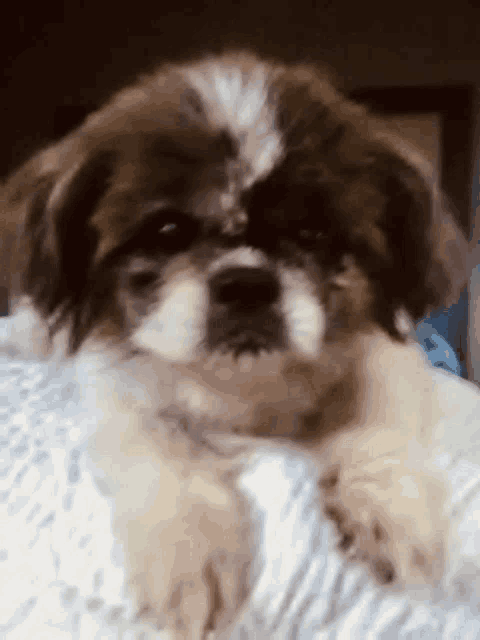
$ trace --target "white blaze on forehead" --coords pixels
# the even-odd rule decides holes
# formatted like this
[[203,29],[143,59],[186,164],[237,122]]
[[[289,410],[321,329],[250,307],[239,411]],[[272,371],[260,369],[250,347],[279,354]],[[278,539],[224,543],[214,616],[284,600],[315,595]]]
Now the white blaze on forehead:
[[244,186],[248,187],[256,180],[271,170],[282,153],[282,142],[280,134],[275,130],[275,107],[267,101],[268,90],[272,76],[272,70],[267,64],[259,62],[253,65],[246,71],[233,61],[212,60],[198,65],[185,71],[185,77],[200,94],[206,106],[209,119],[214,126],[221,128],[226,127],[239,144],[241,159],[245,160],[250,169],[250,173],[244,177]]
[[206,323],[207,305],[207,292],[200,282],[192,277],[184,277],[174,281],[167,289],[160,304],[146,319],[132,337],[134,343],[141,348],[146,348],[160,356],[165,360],[177,362],[188,362],[194,358],[197,349],[204,339]]
[[286,327],[287,337],[290,347],[304,356],[314,358],[320,355],[326,327],[325,311],[311,284],[300,270],[293,270],[281,269],[280,276],[283,291],[282,302],[282,312]]

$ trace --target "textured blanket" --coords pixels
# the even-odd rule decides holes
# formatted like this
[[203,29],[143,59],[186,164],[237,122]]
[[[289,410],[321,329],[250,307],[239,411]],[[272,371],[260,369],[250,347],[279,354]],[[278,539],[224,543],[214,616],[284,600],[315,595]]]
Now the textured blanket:
[[[111,534],[111,503],[100,494],[87,464],[85,449],[93,418],[79,403],[79,390],[73,375],[50,364],[21,362],[5,354],[0,357],[0,638],[8,640],[149,640],[166,638],[165,634],[136,621],[134,609],[125,592],[121,550]],[[325,521],[314,499],[314,488],[305,458],[274,450],[259,456],[242,478],[244,489],[253,499],[260,543],[256,568],[257,581],[249,600],[234,628],[224,635],[225,640],[262,639],[292,640],[429,638],[469,640],[480,637],[480,581],[477,574],[480,552],[480,463],[480,406],[463,396],[458,377],[438,371],[438,383],[444,386],[446,401],[456,403],[458,424],[445,431],[445,454],[438,463],[448,469],[455,495],[452,516],[462,520],[457,565],[451,570],[437,596],[420,603],[411,595],[395,596],[374,585],[362,567],[347,565],[335,548],[336,540],[332,526]]]

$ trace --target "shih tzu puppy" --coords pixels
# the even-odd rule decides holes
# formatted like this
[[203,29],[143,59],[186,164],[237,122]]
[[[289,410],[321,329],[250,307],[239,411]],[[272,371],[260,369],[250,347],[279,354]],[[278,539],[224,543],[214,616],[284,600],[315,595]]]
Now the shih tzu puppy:
[[430,308],[452,300],[464,282],[465,242],[437,185],[432,168],[417,150],[387,131],[381,121],[342,95],[323,72],[309,66],[285,66],[245,53],[230,53],[183,65],[165,66],[122,91],[65,138],[37,154],[11,177],[3,189],[3,265],[13,313],[11,342],[32,353],[91,368],[85,390],[102,414],[90,453],[104,475],[105,490],[115,497],[114,530],[124,546],[129,582],[139,607],[179,638],[201,638],[210,629],[224,629],[234,617],[248,589],[248,567],[252,548],[247,505],[234,487],[243,454],[224,445],[229,434],[249,445],[276,437],[308,450],[328,471],[320,484],[319,498],[340,529],[342,547],[356,557],[366,559],[380,582],[402,585],[436,581],[444,565],[448,524],[444,511],[448,500],[441,478],[430,463],[433,430],[442,417],[426,360],[408,335],[413,323]]

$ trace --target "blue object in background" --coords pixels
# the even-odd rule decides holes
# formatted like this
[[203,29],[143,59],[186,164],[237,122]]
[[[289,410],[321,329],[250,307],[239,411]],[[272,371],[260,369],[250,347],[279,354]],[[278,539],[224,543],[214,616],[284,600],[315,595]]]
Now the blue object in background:
[[428,321],[424,321],[417,326],[416,333],[418,340],[426,352],[428,358],[432,365],[458,375],[461,375],[461,368],[459,360],[456,356],[452,347],[435,329]]
[[425,350],[430,361],[434,366],[445,369],[463,377],[467,379],[467,373],[465,357],[466,351],[466,341],[468,322],[468,290],[464,289],[457,304],[448,309],[432,313],[417,326],[416,332],[418,340]]

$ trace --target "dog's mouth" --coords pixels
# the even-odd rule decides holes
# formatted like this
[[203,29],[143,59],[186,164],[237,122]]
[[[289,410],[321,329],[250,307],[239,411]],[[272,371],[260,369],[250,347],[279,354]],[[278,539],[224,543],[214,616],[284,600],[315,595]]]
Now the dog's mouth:
[[267,337],[254,331],[242,329],[238,329],[237,331],[233,331],[220,346],[220,351],[225,353],[230,352],[237,359],[242,355],[247,355],[259,356],[262,350],[268,352],[272,350],[272,345]]
[[230,354],[236,359],[244,355],[259,356],[262,352],[269,353],[284,347],[282,322],[276,313],[271,312],[256,315],[232,318],[229,313],[212,316],[208,324],[207,345],[210,351],[217,351],[224,355]]

